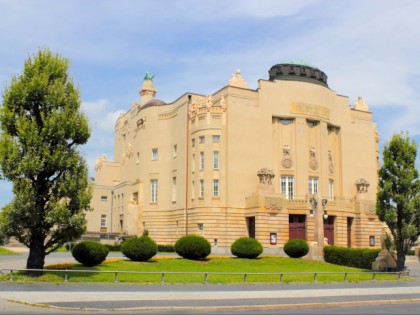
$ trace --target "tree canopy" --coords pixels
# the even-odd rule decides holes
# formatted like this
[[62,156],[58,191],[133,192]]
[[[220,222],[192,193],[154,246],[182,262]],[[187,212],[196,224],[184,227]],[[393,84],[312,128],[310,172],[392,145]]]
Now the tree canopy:
[[88,181],[88,171],[86,162],[78,151],[78,147],[88,141],[90,134],[87,118],[80,110],[80,93],[68,73],[69,60],[46,49],[42,49],[24,62],[23,73],[13,77],[10,84],[4,90],[3,101],[0,111],[0,168],[4,177],[13,183],[13,200],[1,212],[0,227],[7,236],[13,236],[30,249],[27,268],[43,268],[45,256],[58,248],[68,241],[81,235],[85,229],[84,211],[88,210],[91,197]]
[[379,171],[379,182],[377,198],[377,213],[381,221],[385,222],[390,230],[397,253],[397,269],[403,270],[405,262],[405,256],[410,248],[414,245],[420,234],[420,182],[416,166],[417,144],[406,134],[401,133],[393,135],[389,143],[385,145],[383,152],[383,164]]

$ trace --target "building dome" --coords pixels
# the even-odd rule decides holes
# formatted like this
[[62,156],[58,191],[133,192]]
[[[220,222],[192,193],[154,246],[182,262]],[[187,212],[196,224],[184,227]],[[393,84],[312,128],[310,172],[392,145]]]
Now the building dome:
[[269,81],[279,80],[300,81],[317,84],[328,88],[327,79],[327,75],[322,71],[313,65],[305,61],[301,60],[291,60],[272,66],[269,71]]
[[163,101],[159,99],[154,98],[150,100],[143,104],[142,107],[143,108],[154,106],[162,106],[167,104]]

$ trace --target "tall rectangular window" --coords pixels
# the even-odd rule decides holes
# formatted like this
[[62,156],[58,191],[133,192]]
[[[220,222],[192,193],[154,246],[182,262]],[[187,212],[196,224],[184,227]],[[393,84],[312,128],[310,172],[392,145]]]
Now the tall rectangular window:
[[213,151],[213,168],[215,169],[219,169],[219,151]]
[[200,180],[200,198],[203,198],[204,196],[204,180]]
[[157,203],[158,187],[158,180],[156,179],[152,179],[154,180],[150,180],[151,188],[151,195],[150,202],[153,203]]
[[200,152],[200,170],[203,170],[204,168],[204,152]]
[[194,149],[195,146],[195,138],[192,138],[191,140],[191,144]]
[[158,150],[157,148],[153,148],[152,151],[152,160],[154,161],[158,160]]
[[172,201],[175,202],[176,200],[177,191],[176,187],[177,189],[176,177],[173,177],[172,194]]
[[218,198],[219,196],[219,181],[218,179],[214,179],[213,182],[213,197]]
[[195,181],[192,181],[191,191],[192,199],[196,198],[195,197]]
[[308,186],[308,193],[311,194],[317,194],[318,192],[318,178],[316,177],[309,177]]
[[192,157],[192,172],[195,172],[195,154],[193,154]]
[[101,226],[102,227],[106,227],[106,215],[102,214],[101,217],[101,222],[100,220]]
[[204,143],[205,141],[205,136],[199,136],[199,143]]
[[220,135],[213,135],[212,137],[212,141],[215,142],[220,142]]
[[281,179],[281,191],[284,196],[288,199],[294,199],[294,177],[292,176],[282,176]]
[[333,201],[334,199],[334,180],[330,179],[329,182],[329,196],[328,194],[329,198],[328,197],[329,201]]

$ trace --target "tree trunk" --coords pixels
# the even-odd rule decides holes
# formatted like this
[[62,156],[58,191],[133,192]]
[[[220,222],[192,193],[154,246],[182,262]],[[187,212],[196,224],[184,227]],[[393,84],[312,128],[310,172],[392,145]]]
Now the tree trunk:
[[[26,268],[29,269],[43,269],[44,267],[45,259],[46,253],[45,255],[44,241],[42,237],[38,237],[33,240],[30,245],[29,250],[29,256],[28,256]],[[27,274],[28,276],[35,277],[41,276],[44,273],[41,271],[28,271]]]
[[397,268],[396,266],[397,271],[403,271],[405,266],[405,259],[406,261],[405,253],[403,249],[397,249]]

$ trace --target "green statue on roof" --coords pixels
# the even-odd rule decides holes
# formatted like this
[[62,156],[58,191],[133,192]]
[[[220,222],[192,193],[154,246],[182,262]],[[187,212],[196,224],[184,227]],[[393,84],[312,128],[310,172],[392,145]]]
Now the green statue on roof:
[[155,75],[150,75],[149,70],[148,72],[147,70],[145,75],[144,80],[148,80],[153,81],[153,77],[154,79]]

